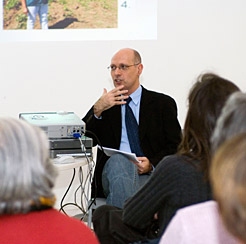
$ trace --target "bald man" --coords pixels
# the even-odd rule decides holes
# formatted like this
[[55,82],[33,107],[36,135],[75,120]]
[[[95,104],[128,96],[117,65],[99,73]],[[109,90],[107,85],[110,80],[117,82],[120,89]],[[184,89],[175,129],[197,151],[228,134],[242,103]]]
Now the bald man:
[[140,76],[143,70],[143,66],[140,54],[135,50],[128,48],[120,50],[112,57],[110,67],[111,75],[113,82],[115,88],[110,91],[104,90],[102,95],[96,103],[92,107],[83,119],[86,124],[87,130],[93,132],[96,136],[93,137],[94,141],[98,138],[102,146],[117,149],[128,152],[133,152],[132,145],[129,141],[132,133],[127,132],[126,116],[126,99],[131,98],[131,100],[128,104],[133,112],[138,128],[138,135],[134,144],[139,144],[140,152],[134,152],[141,163],[129,161],[126,157],[121,154],[115,154],[109,158],[99,150],[92,190],[95,197],[107,197],[107,204],[122,208],[125,200],[132,196],[147,180],[158,163],[164,156],[176,153],[181,135],[181,129],[177,117],[177,107],[174,99],[166,95],[148,90],[140,85]]

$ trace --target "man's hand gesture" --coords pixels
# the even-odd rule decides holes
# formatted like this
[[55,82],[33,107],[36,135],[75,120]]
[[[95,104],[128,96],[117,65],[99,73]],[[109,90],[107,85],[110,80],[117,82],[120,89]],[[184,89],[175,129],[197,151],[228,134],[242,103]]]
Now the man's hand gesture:
[[104,111],[116,105],[121,105],[126,103],[127,102],[123,100],[128,98],[128,95],[126,95],[128,91],[129,90],[121,90],[124,86],[122,85],[120,86],[115,88],[108,92],[107,91],[104,87],[104,91],[102,95],[99,99],[94,105],[94,114],[98,117],[100,117],[103,111]]

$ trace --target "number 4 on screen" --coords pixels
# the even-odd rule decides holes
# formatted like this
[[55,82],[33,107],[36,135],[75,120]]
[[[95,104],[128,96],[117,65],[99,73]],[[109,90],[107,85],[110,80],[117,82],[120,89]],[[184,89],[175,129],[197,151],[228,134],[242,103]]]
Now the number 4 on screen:
[[127,8],[127,1],[124,1],[121,5],[121,7]]

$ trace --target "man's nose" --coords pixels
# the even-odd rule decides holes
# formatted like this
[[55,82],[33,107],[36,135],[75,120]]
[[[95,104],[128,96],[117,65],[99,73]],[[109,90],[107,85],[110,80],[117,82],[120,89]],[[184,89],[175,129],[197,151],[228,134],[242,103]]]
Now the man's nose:
[[114,71],[116,75],[119,74],[123,73],[122,72],[122,70],[118,67],[116,67],[115,71]]

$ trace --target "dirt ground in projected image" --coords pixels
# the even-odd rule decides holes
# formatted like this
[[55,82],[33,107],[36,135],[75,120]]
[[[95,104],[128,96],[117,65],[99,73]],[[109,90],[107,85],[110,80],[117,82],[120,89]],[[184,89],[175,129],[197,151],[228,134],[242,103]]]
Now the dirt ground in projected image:
[[[118,12],[117,5],[117,0],[49,0],[49,4],[48,23],[50,29],[68,29],[101,28],[117,28],[118,23],[117,22]],[[4,0],[4,30],[22,29],[26,29],[26,21],[27,17],[23,14],[20,0]],[[38,16],[35,25],[35,29],[40,29],[39,17]]]

